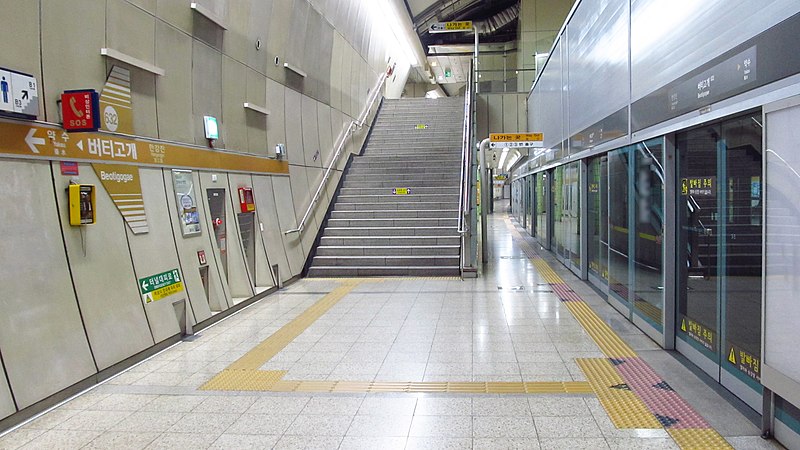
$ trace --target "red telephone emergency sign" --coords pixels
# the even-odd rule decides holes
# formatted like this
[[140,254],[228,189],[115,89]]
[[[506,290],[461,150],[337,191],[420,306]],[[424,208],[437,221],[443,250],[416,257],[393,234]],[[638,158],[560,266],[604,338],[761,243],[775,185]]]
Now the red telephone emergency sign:
[[68,131],[96,131],[99,127],[99,98],[97,92],[93,90],[83,90],[81,91],[65,91],[61,96],[61,106],[64,129]]

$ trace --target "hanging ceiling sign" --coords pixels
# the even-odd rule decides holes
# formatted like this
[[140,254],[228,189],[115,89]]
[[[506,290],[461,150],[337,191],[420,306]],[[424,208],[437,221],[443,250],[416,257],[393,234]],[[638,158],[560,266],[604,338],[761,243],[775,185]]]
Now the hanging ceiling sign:
[[490,148],[539,148],[543,147],[543,133],[490,133]]
[[434,23],[430,26],[429,31],[431,33],[443,33],[456,32],[473,31],[473,21],[454,21],[452,22],[440,22]]

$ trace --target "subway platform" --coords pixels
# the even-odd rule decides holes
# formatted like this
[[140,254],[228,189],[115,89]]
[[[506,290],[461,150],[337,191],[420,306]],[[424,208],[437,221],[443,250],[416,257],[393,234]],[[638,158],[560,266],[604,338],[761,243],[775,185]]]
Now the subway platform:
[[98,448],[455,449],[681,449],[707,448],[776,449],[782,446],[759,438],[758,416],[726,391],[671,353],[661,349],[526,236],[507,215],[489,216],[490,262],[480,278],[303,279],[0,437],[0,449],[33,448]]

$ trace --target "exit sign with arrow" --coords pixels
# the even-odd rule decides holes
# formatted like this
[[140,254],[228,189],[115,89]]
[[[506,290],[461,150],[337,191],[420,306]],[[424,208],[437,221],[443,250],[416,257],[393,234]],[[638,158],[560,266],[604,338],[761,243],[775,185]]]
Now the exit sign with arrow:
[[36,78],[30,75],[8,69],[0,68],[0,113],[4,113],[15,116],[23,116],[30,119],[36,119],[39,114],[38,85]]

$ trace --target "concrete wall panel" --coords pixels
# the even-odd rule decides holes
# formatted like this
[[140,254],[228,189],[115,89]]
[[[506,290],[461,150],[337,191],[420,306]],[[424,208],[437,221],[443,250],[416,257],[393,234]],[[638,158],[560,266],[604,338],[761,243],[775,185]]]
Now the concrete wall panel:
[[5,375],[6,372],[1,360],[0,363],[0,370],[3,375],[0,378],[0,420],[11,415],[17,411],[13,400],[8,381]]
[[[15,208],[9,207],[0,208],[0,222],[3,236],[0,246],[3,255],[28,255],[22,258],[3,258],[0,262],[0,281],[5,293],[0,299],[0,345],[9,381],[19,407],[24,408],[93,374],[96,370],[83,327],[71,280],[60,229],[52,182],[40,182],[51,178],[51,164],[6,160],[0,166],[0,186],[9,205],[36,205],[36,207]],[[64,195],[63,191],[55,192]]]
[[[126,230],[135,274],[138,279],[172,270],[180,267],[173,234],[170,225],[170,216],[173,212],[164,200],[167,196],[161,169],[141,168],[139,172],[149,229],[148,233],[136,235],[126,225]],[[144,304],[144,306],[151,332],[156,343],[161,342],[170,337],[180,333],[180,326],[171,303],[184,299],[188,300],[188,285],[195,280],[182,273],[185,288],[183,292],[158,301]]]
[[301,165],[305,163],[305,159],[302,135],[302,115],[301,108],[303,95],[291,89],[285,88],[285,114],[286,144],[289,162],[292,164]]
[[[160,21],[156,25],[157,44],[156,49],[156,65],[165,69],[166,74],[158,79],[156,86],[158,128],[161,138],[183,142],[194,142],[194,127],[203,125],[193,123],[192,87],[192,38],[172,26]],[[138,104],[134,103],[134,109],[138,108]]]
[[212,231],[208,236],[211,242],[216,259],[216,263],[226,289],[226,294],[227,305],[222,305],[223,309],[233,306],[237,299],[248,298],[253,295],[240,244],[240,238],[236,221],[236,214],[232,206],[233,199],[231,195],[227,173],[201,171],[199,175],[203,201],[208,212],[207,219],[208,230],[214,230],[212,220],[217,218],[212,216],[208,202],[209,189],[225,189],[225,217],[221,218],[225,223],[224,252],[221,246],[217,244],[217,239]]
[[[195,144],[206,145],[203,124],[203,115],[210,115],[222,120],[222,54],[204,43],[196,40],[193,42],[192,69],[192,90],[195,138]],[[224,146],[225,135],[220,134],[220,141],[217,145]]]
[[[261,156],[274,156],[274,153],[270,154],[267,139],[267,125],[268,117],[256,111],[245,110],[247,133],[247,150],[251,153]],[[249,68],[247,70],[246,93],[246,101],[261,106],[265,106],[267,101],[266,86],[266,77],[261,73]],[[277,115],[281,112],[276,111]]]
[[[44,93],[44,104],[47,112],[46,120],[59,122],[59,113],[56,102],[64,90],[88,87],[102,88],[107,74],[105,60],[98,55],[101,48],[106,46],[105,9],[97,7],[97,2],[93,0],[79,0],[64,2],[51,0],[42,2],[41,9],[42,24],[41,29],[43,81],[40,91]],[[69,23],[81,23],[80,27],[64,27]],[[76,46],[77,41],[82,45]]]
[[276,209],[276,204],[271,177],[261,176],[253,176],[253,185],[255,196],[257,214],[260,222],[263,223],[264,227],[260,234],[265,247],[271,265],[279,265],[279,271],[280,281],[285,281],[291,278],[291,273],[283,244],[283,231],[280,226]]
[[[295,229],[298,225],[298,220],[296,214],[292,197],[292,189],[289,177],[272,177],[273,189],[280,229],[282,233],[288,230]],[[283,234],[282,239],[290,271],[291,277],[299,274],[302,270],[304,258],[300,241],[300,237],[297,233],[287,234]]]
[[222,94],[222,115],[220,123],[220,136],[224,139],[226,148],[239,151],[248,151],[247,136],[246,112],[242,105],[247,99],[246,94],[247,68],[241,63],[223,55],[222,74],[223,89]]
[[271,112],[267,119],[267,146],[269,156],[275,156],[274,150],[276,145],[280,143],[286,144],[285,115],[285,90],[284,86],[268,78],[266,82],[267,107]]
[[321,166],[321,155],[319,133],[317,121],[318,119],[317,101],[304,95],[301,102],[302,124],[304,159],[304,165],[309,166]]
[[154,344],[144,311],[136,275],[133,270],[126,234],[127,225],[90,165],[80,164],[80,183],[95,185],[96,189],[96,224],[77,228],[69,225],[68,200],[64,193],[72,177],[55,174],[55,184],[56,196],[62,221],[62,227],[74,285],[89,341],[98,369],[102,370],[147,348]]
[[[190,299],[191,313],[194,318],[194,324],[210,318],[213,311],[220,311],[227,306],[226,296],[219,273],[216,269],[216,257],[207,233],[213,233],[212,229],[208,226],[206,208],[201,196],[205,195],[199,184],[199,177],[196,171],[192,173],[194,204],[198,209],[201,225],[201,234],[188,236],[184,236],[182,232],[175,191],[174,187],[173,172],[169,170],[163,170],[164,183],[169,213],[182,273],[186,282],[185,285]],[[207,295],[200,274],[201,268],[197,254],[200,250],[204,252],[208,262],[208,293]]]

